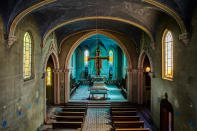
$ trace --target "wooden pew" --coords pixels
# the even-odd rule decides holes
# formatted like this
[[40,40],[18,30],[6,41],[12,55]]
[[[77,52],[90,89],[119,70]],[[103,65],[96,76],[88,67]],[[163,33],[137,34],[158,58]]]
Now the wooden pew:
[[115,131],[149,131],[149,129],[147,128],[116,128]]
[[87,109],[85,108],[62,108],[63,113],[64,112],[68,112],[66,111],[71,112],[86,112]]
[[115,130],[117,128],[144,128],[144,121],[114,121],[114,126]]
[[115,121],[139,121],[140,119],[140,117],[138,116],[112,116],[112,120]]
[[111,111],[112,116],[135,116],[136,115],[136,111]]
[[58,115],[63,116],[85,116],[85,112],[58,112]]
[[60,121],[69,122],[69,121],[72,122],[84,122],[84,116],[55,116],[56,121]]
[[112,107],[111,110],[112,111],[136,111],[136,108],[132,108],[128,107],[124,108],[118,107],[114,108],[116,107]]
[[77,129],[82,127],[83,122],[63,122],[61,121],[57,122],[58,121],[52,123],[52,128],[55,129]]

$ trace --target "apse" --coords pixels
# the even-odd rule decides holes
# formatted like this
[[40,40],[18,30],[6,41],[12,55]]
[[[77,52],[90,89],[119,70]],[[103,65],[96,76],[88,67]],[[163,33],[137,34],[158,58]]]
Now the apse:
[[96,61],[92,60],[88,61],[87,57],[95,57],[97,48],[99,48],[101,57],[105,57],[109,56],[109,60],[102,60],[101,66],[102,65],[101,71],[101,75],[103,75],[107,77],[107,79],[110,79],[116,81],[121,81],[121,79],[125,78],[126,75],[127,63],[126,57],[120,46],[114,41],[108,37],[103,35],[98,34],[90,37],[84,40],[76,49],[73,53],[70,62],[70,66],[72,77],[76,79],[78,81],[85,79],[86,79],[92,75],[96,75],[95,62]]
[[[100,93],[106,95],[106,100],[123,100],[127,99],[127,64],[127,60],[125,55],[120,46],[115,41],[105,35],[97,34],[87,38],[80,43],[73,53],[69,63],[70,69],[70,97],[72,101],[73,96],[77,99],[82,96],[79,92],[78,96],[76,90],[80,90],[86,92],[88,94],[82,98],[82,99],[88,96],[92,93],[91,92],[87,92],[91,87],[95,87],[95,83],[97,83],[101,84],[107,88],[105,93]],[[81,89],[82,85],[84,90],[82,90]]]

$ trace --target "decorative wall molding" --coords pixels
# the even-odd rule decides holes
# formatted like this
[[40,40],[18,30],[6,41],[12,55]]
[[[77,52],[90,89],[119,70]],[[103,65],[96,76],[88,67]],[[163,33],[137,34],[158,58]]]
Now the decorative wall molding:
[[8,48],[9,48],[17,41],[17,37],[13,35],[9,35],[7,42],[8,42]]
[[187,47],[189,45],[190,39],[191,38],[189,33],[183,33],[179,35],[179,40],[181,40]]
[[14,41],[12,40],[15,35],[15,31],[18,23],[28,14],[34,10],[35,10],[45,5],[56,1],[57,0],[44,0],[26,9],[17,15],[12,22],[10,26],[8,38],[8,45],[9,47],[14,44],[14,43],[16,40]]

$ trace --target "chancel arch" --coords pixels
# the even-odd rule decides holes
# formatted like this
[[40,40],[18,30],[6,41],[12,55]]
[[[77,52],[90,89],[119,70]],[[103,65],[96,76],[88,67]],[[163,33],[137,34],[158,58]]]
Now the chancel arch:
[[[116,32],[100,30],[91,30],[93,31],[88,31],[80,33],[75,35],[75,39],[77,35],[78,36],[76,40],[74,41],[72,36],[69,40],[69,38],[63,42],[63,44],[61,47],[60,60],[65,60],[65,63],[60,63],[62,69],[63,67],[65,71],[65,93],[66,99],[65,97],[65,102],[69,100],[68,93],[69,95],[69,64],[72,54],[77,47],[78,47],[80,43],[89,37],[99,34],[104,35],[110,38],[116,42],[124,52],[127,59],[127,68],[128,80],[129,78],[127,85],[128,89],[128,93],[129,92],[127,97],[130,101],[132,99],[131,97],[131,93],[135,93],[131,91],[132,89],[132,78],[133,74],[136,67],[137,59],[137,54],[135,48],[134,49],[135,45],[134,42],[130,39],[126,38],[126,40],[124,35]],[[129,44],[133,46],[128,47],[127,43],[131,43]],[[71,38],[72,38],[72,42],[75,44],[70,43]],[[65,43],[70,42],[67,44]],[[132,69],[133,67],[134,69]],[[65,51],[62,51],[63,50]]]

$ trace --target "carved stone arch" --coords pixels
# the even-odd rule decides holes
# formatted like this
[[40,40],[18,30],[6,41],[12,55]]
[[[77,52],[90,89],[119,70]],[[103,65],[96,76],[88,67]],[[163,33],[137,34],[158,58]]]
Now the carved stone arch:
[[136,74],[136,69],[132,69],[132,67],[136,67],[133,63],[134,58],[132,58],[130,52],[128,52],[128,48],[124,45],[126,45],[125,40],[124,43],[116,36],[109,32],[101,30],[93,30],[89,32],[84,34],[77,39],[71,46],[68,52],[67,53],[65,60],[64,68],[65,72],[65,102],[68,102],[69,100],[69,64],[71,56],[74,51],[82,41],[90,37],[91,36],[98,34],[104,35],[110,38],[116,42],[118,44],[125,54],[126,58],[127,58],[128,66],[127,73],[128,71],[128,85],[127,83],[128,91],[128,97],[127,95],[129,102],[132,99],[131,94],[133,94],[132,89],[132,84],[133,80],[132,80],[134,75],[132,74]]
[[74,19],[67,21],[61,23],[55,26],[51,29],[45,33],[43,40],[43,48],[44,50],[46,46],[46,42],[48,37],[52,32],[61,27],[67,24],[68,24],[79,21],[86,20],[102,19],[109,20],[119,21],[122,22],[127,23],[140,29],[144,31],[150,38],[153,43],[154,43],[154,38],[150,30],[146,27],[143,25],[139,24],[136,22],[120,18],[116,17],[104,16],[89,16],[91,17],[86,17]]
[[31,12],[45,5],[56,1],[57,0],[44,0],[24,10],[16,16],[12,22],[11,23],[8,34],[8,47],[12,46],[17,39],[15,35],[15,31],[18,23],[27,15]]
[[59,69],[60,65],[59,64],[59,60],[58,56],[55,51],[53,47],[52,49],[52,45],[53,45],[52,43],[49,51],[47,55],[46,56],[45,61],[43,67],[44,84],[44,94],[45,98],[44,96],[45,102],[45,121],[46,119],[46,81],[45,83],[46,77],[46,70],[48,61],[51,55],[53,61],[54,67],[54,72],[53,70],[54,74],[54,102],[55,104],[59,104],[60,102],[60,80],[59,75],[60,71]]
[[[140,55],[139,57],[138,64],[138,104],[143,104],[143,78],[144,68],[143,66],[145,57],[147,56],[149,60],[150,64],[151,72],[149,72],[150,77],[153,78],[154,74],[154,71],[152,59],[149,53],[147,52],[149,51],[143,50]],[[152,102],[152,92],[151,94],[151,104]],[[151,87],[151,93],[153,89]]]
[[169,15],[176,21],[180,28],[181,32],[180,36],[179,34],[179,39],[183,41],[182,42],[186,45],[188,45],[190,40],[190,36],[187,29],[185,24],[182,18],[181,17],[174,9],[170,8],[166,5],[162,3],[155,0],[142,0],[142,1],[157,7],[163,12],[168,14]]

